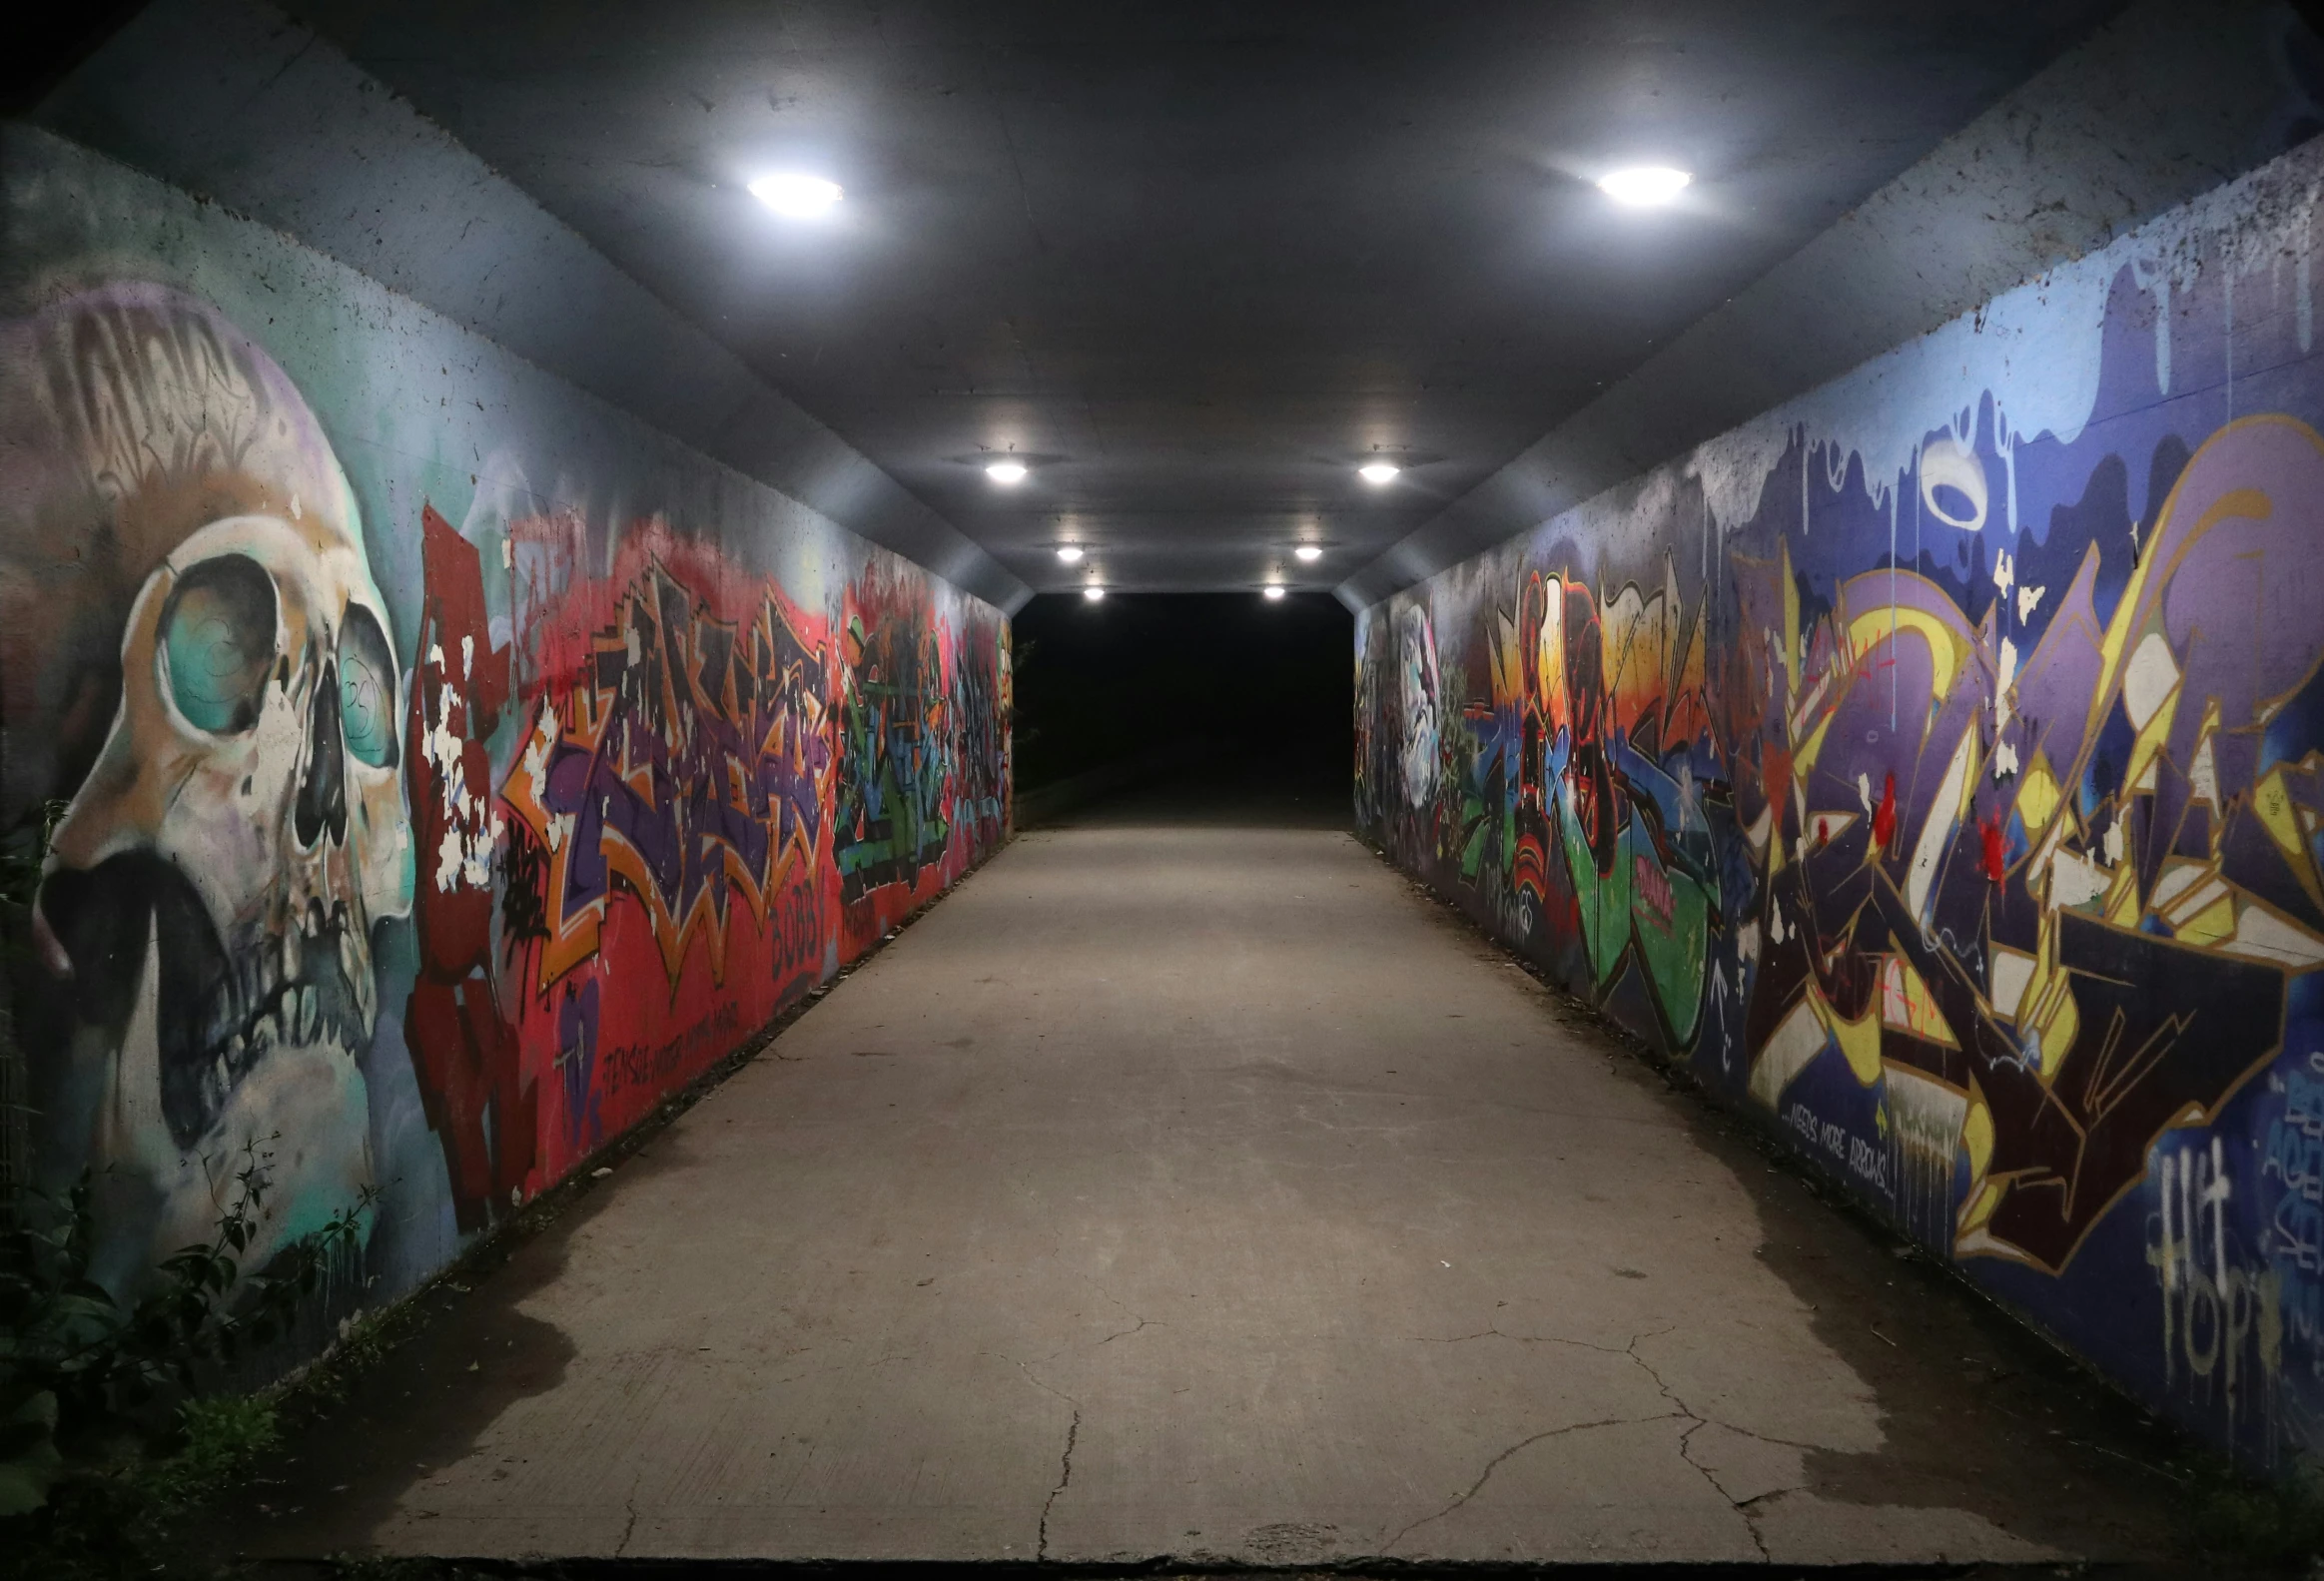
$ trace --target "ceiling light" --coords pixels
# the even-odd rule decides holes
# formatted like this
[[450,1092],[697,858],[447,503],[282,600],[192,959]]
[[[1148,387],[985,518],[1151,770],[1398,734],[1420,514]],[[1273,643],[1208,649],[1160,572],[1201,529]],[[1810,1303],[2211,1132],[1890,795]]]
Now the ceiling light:
[[1400,468],[1393,464],[1383,461],[1372,461],[1358,468],[1358,475],[1367,482],[1376,486],[1385,484],[1399,474]]
[[841,186],[821,178],[797,173],[778,173],[759,178],[748,183],[748,190],[771,210],[786,217],[806,219],[821,217],[842,199],[843,194]]
[[1601,178],[1598,184],[1601,190],[1618,202],[1628,206],[1654,206],[1669,203],[1692,182],[1690,173],[1671,168],[1650,166],[1630,168],[1614,171]]
[[1013,485],[1023,480],[1028,474],[1028,469],[1023,463],[1012,460],[1000,460],[988,464],[985,469],[989,479],[1005,486]]
[[1295,548],[1294,553],[1296,558],[1301,562],[1312,563],[1320,558],[1323,551],[1320,546],[1312,544],[1301,544]]
[[1101,601],[1106,595],[1106,590],[1101,586],[1095,584],[1084,587],[1083,594],[1085,599],[1092,602]]
[[1263,589],[1263,596],[1270,601],[1282,599],[1285,595],[1285,589],[1279,584],[1269,583]]
[[1069,544],[1058,547],[1056,551],[1059,560],[1068,564],[1076,563],[1083,559],[1085,551],[1081,546]]

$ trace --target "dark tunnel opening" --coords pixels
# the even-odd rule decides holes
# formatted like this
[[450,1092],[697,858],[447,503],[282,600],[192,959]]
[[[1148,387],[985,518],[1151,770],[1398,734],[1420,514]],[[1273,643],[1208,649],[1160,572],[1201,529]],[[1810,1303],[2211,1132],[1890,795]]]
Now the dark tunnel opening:
[[1015,766],[1021,811],[1038,820],[1052,807],[1118,811],[1153,799],[1178,817],[1208,818],[1229,811],[1272,821],[1345,823],[1349,817],[1352,739],[1352,615],[1334,599],[1321,593],[1290,593],[1276,600],[1252,594],[1116,594],[1095,602],[1079,595],[1042,595],[1015,616]]

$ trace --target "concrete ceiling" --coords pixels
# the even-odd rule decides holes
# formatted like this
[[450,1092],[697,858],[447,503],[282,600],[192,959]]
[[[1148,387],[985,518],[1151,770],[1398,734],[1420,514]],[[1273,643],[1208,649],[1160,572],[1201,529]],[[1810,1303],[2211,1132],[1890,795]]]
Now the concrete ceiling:
[[[1036,587],[1243,588],[1278,572],[1295,586],[1331,587],[1421,525],[2116,10],[2110,0],[1963,0],[1941,7],[1752,0],[1284,4],[615,3],[611,0],[292,0],[288,7]],[[833,219],[805,224],[771,216],[742,190],[749,177],[780,168],[817,170],[848,189]],[[1699,175],[1685,202],[1666,212],[1618,211],[1590,183],[1611,164],[1673,162]],[[970,460],[1009,447],[1038,458],[1030,481],[1002,491]],[[1376,447],[1408,467],[1387,489],[1361,485],[1352,467]],[[1066,539],[1091,546],[1081,568],[1054,558]],[[1309,567],[1287,555],[1297,539],[1327,546]]]

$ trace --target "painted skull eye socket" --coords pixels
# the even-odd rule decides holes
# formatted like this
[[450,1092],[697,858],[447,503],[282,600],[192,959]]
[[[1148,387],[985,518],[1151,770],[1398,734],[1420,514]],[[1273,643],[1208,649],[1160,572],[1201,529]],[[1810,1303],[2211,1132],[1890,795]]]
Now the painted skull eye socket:
[[217,735],[240,734],[254,726],[277,651],[277,601],[273,580],[257,562],[241,554],[224,554],[202,562],[180,576],[163,613],[163,650],[171,697],[181,715],[196,728]]
[[393,768],[397,759],[395,724],[395,669],[387,641],[376,618],[364,606],[351,604],[346,611],[340,643],[338,665],[342,730],[348,751],[363,763],[376,768]]

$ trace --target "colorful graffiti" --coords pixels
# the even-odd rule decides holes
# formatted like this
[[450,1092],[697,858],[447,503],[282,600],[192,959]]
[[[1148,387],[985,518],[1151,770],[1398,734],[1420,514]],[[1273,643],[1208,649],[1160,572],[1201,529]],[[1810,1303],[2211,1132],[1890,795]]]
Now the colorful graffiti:
[[552,1159],[574,1159],[632,1120],[672,1082],[692,1075],[826,971],[832,775],[830,646],[821,620],[796,607],[777,586],[739,572],[714,550],[684,541],[657,519],[633,525],[606,577],[580,575],[588,530],[577,517],[541,517],[511,524],[517,627],[527,633],[522,667],[536,700],[499,787],[510,822],[505,992],[554,1071],[556,1122],[545,1130]]
[[491,644],[479,556],[431,506],[421,512],[424,599],[407,725],[407,787],[424,881],[418,885],[414,921],[419,963],[403,1020],[429,1125],[441,1140],[455,1221],[464,1232],[484,1227],[496,1205],[517,1200],[535,1163],[536,1104],[493,988],[494,941],[493,859],[507,832],[493,795],[490,741],[500,728],[511,696],[508,646]]
[[155,1255],[208,1236],[245,1144],[272,1145],[274,1186],[251,1255],[257,1259],[361,1199],[374,1183],[368,1090],[357,1060],[378,1022],[373,930],[409,912],[411,837],[399,778],[392,626],[365,555],[365,521],[316,414],[270,357],[207,303],[158,287],[130,284],[75,294],[10,327],[0,416],[11,461],[5,557],[11,747],[43,715],[54,729],[34,763],[58,774],[43,790],[69,796],[31,923],[52,993],[24,995],[23,1034],[54,1052],[34,1075],[34,1105],[51,1127],[40,1173],[53,1183],[91,1172],[108,1231],[99,1265],[114,1282],[130,1282]]
[[[2291,194],[2253,238],[2249,195],[2219,197],[1374,610],[1359,620],[1358,815],[1398,860],[1781,1132],[1908,1228],[2154,1398],[2261,1458],[2315,1444],[2324,1368],[2318,1333],[2317,1060],[2324,1060],[2324,374],[2308,347],[2311,204],[2297,157],[2255,179]],[[1929,421],[1897,418],[1925,390]]]
[[[168,248],[146,250],[155,280],[59,289],[81,262],[48,258],[35,282],[9,277],[0,366],[0,836],[19,838],[64,804],[32,913],[33,960],[12,959],[38,1181],[95,1181],[100,1273],[117,1290],[139,1287],[159,1256],[210,1236],[247,1147],[259,1148],[271,1179],[250,1269],[334,1214],[366,1202],[364,1264],[332,1300],[390,1299],[747,1039],[989,853],[1006,834],[1009,773],[1008,627],[999,612],[573,393],[358,276],[130,173],[40,141],[41,174],[7,173],[20,210],[120,188],[102,216],[169,216]],[[347,369],[473,367],[482,356],[496,403],[438,401]],[[300,293],[202,266],[216,250],[276,260]],[[108,273],[141,253],[130,239],[85,237]],[[192,273],[264,314],[184,289]]]
[[898,610],[884,587],[877,584],[852,591],[845,617],[839,732],[841,766],[835,846],[845,892],[851,899],[920,865],[926,853],[943,848],[951,825],[947,793],[951,780],[951,712],[935,638],[907,609]]
[[[411,721],[414,805],[423,811],[417,914],[423,970],[408,1010],[428,1118],[440,1141],[461,1225],[481,1225],[602,1144],[857,952],[1002,836],[1006,723],[980,654],[1000,652],[996,622],[960,629],[933,616],[927,578],[900,563],[879,565],[845,595],[844,643],[779,587],[654,517],[627,526],[603,574],[590,572],[592,524],[569,511],[513,518],[500,536],[513,641],[493,648],[477,598],[487,554],[431,513],[424,522],[428,632]],[[880,588],[879,617],[866,621],[866,586]]]

